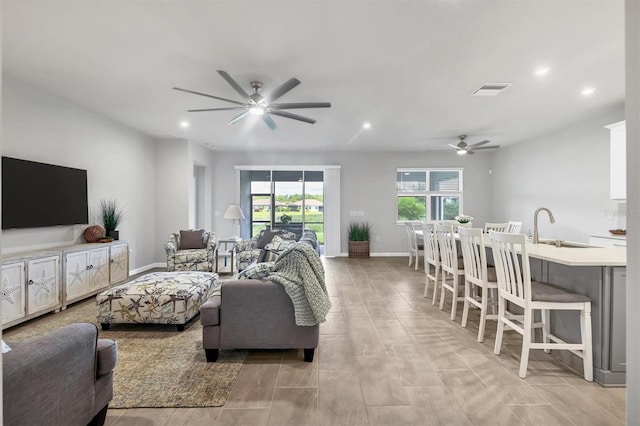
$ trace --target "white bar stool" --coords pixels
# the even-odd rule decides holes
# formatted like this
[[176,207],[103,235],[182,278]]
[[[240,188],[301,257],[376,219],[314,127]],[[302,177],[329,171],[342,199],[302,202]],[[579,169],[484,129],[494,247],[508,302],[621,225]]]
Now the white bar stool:
[[[523,339],[519,375],[522,379],[526,377],[529,353],[530,349],[557,350],[568,350],[583,359],[584,378],[588,381],[593,381],[591,312],[591,301],[585,296],[568,292],[563,289],[541,282],[531,281],[529,258],[525,242],[525,235],[491,232],[490,235],[498,280],[499,298],[499,318],[494,350],[495,355],[500,353],[504,328],[508,327],[523,335]],[[549,314],[550,310],[575,310],[580,311],[581,343],[568,343],[550,333]],[[541,326],[543,333],[543,343],[533,342],[533,328]],[[507,302],[523,309],[525,315],[516,315],[509,311]],[[537,309],[541,311],[542,323],[534,323],[534,313]]]

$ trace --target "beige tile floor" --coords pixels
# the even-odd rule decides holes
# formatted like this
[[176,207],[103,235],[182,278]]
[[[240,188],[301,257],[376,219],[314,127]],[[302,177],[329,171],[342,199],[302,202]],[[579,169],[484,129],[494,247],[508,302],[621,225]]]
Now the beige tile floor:
[[461,309],[455,322],[449,319],[449,306],[442,313],[423,297],[424,273],[407,267],[407,258],[390,258],[352,259],[324,259],[327,285],[333,306],[326,323],[321,324],[319,346],[313,363],[303,363],[299,351],[251,352],[224,407],[206,408],[109,410],[106,424],[119,426],[164,425],[350,425],[624,425],[625,388],[606,388],[584,381],[580,375],[541,351],[532,351],[527,378],[523,380],[517,376],[521,339],[513,332],[507,333],[502,355],[496,356],[492,353],[496,322],[488,322],[485,343],[476,342],[478,312],[471,312],[467,329],[460,327]]

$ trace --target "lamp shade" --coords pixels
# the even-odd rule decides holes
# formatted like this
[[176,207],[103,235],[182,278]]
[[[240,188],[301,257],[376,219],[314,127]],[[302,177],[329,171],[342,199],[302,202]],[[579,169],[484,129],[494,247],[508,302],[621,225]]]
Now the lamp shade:
[[244,219],[244,215],[240,208],[236,205],[229,205],[223,217],[225,219],[230,219],[237,220]]

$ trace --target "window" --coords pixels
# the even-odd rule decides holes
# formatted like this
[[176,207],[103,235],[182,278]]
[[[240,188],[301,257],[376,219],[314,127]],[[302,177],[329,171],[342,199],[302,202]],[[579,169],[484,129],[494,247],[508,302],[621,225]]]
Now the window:
[[462,169],[399,169],[397,171],[396,189],[397,193],[397,221],[452,220],[462,211]]

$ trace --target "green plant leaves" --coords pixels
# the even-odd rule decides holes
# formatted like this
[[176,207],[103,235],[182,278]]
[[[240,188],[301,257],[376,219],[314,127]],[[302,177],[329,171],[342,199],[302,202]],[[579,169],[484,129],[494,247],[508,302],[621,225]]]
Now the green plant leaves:
[[118,225],[124,220],[124,214],[122,208],[118,208],[116,200],[111,199],[104,199],[100,201],[101,215],[103,226],[107,232],[116,230]]
[[367,222],[360,223],[356,222],[350,222],[348,229],[348,236],[350,241],[370,241],[370,237],[371,229],[372,225]]

